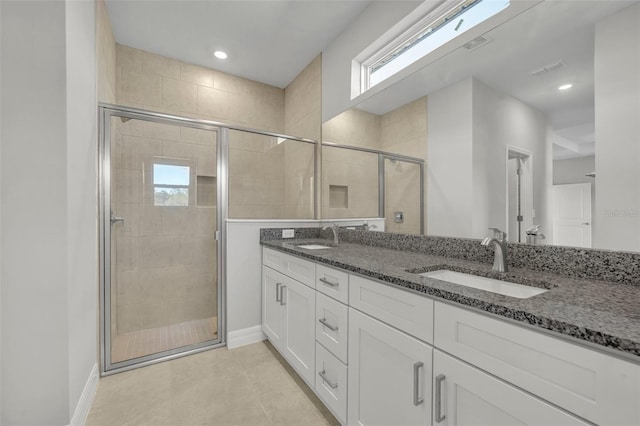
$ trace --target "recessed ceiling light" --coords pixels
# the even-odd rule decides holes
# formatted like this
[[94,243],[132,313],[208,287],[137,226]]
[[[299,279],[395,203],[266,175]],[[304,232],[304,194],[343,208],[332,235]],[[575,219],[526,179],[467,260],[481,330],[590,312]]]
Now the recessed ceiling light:
[[558,90],[563,91],[567,90],[573,87],[573,85],[571,84],[565,84],[558,87]]
[[221,51],[219,50],[214,52],[214,56],[219,59],[225,59],[229,56],[223,51]]

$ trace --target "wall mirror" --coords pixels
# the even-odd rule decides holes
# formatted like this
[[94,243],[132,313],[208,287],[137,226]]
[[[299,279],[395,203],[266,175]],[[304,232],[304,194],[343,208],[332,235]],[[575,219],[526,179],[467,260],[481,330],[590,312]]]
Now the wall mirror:
[[323,141],[349,145],[363,145],[372,140],[387,151],[424,159],[425,234],[479,239],[489,234],[488,226],[507,230],[510,242],[532,243],[632,251],[640,251],[640,24],[640,1],[602,1],[546,0],[538,3],[495,29],[477,35],[472,41],[323,124]]

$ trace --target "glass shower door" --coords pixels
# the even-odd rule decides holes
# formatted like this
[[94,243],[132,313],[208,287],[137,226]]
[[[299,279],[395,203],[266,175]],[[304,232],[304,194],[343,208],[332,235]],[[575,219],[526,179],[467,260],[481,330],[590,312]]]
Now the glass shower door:
[[220,307],[217,265],[217,168],[216,164],[217,130],[186,126],[157,118],[130,118],[136,114],[110,115],[110,130],[103,164],[110,174],[110,183],[104,204],[109,206],[105,237],[109,244],[105,290],[105,348],[106,370],[122,367],[208,346],[221,341],[219,318]]

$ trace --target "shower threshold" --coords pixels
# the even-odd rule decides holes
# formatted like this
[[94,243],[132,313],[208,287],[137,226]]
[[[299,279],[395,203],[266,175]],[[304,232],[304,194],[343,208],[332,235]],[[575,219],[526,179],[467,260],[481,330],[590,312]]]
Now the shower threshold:
[[111,362],[116,363],[194,344],[217,339],[217,316],[203,319],[194,320],[172,325],[124,333],[116,336],[113,341],[111,357]]

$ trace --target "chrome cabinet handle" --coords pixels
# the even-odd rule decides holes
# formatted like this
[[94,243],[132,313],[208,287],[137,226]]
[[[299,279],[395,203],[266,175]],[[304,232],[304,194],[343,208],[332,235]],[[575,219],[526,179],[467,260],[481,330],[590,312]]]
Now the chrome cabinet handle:
[[333,326],[327,322],[326,318],[319,319],[319,321],[323,326],[324,326],[328,328],[332,331],[338,331],[339,327],[337,326]]
[[435,399],[434,403],[435,407],[435,422],[439,423],[445,420],[446,416],[442,414],[442,384],[447,377],[443,374],[439,374],[435,379]]
[[276,302],[281,302],[281,299],[280,286],[283,284],[279,283],[276,283]]
[[590,225],[590,223],[588,222],[585,222],[581,224],[585,225]]
[[327,383],[332,389],[334,389],[338,388],[338,383],[332,383],[326,376],[326,371],[323,369],[320,373],[319,371],[319,376],[322,378],[323,382]]
[[416,362],[413,366],[414,379],[413,382],[413,403],[415,407],[424,403],[424,399],[419,396],[419,370],[424,366],[424,362]]
[[330,286],[336,288],[334,287],[339,287],[339,283],[337,283],[330,281],[325,278],[319,278],[319,281]]
[[280,288],[280,304],[282,305],[286,305],[286,303],[284,299],[284,291],[286,288],[286,286],[282,285]]

